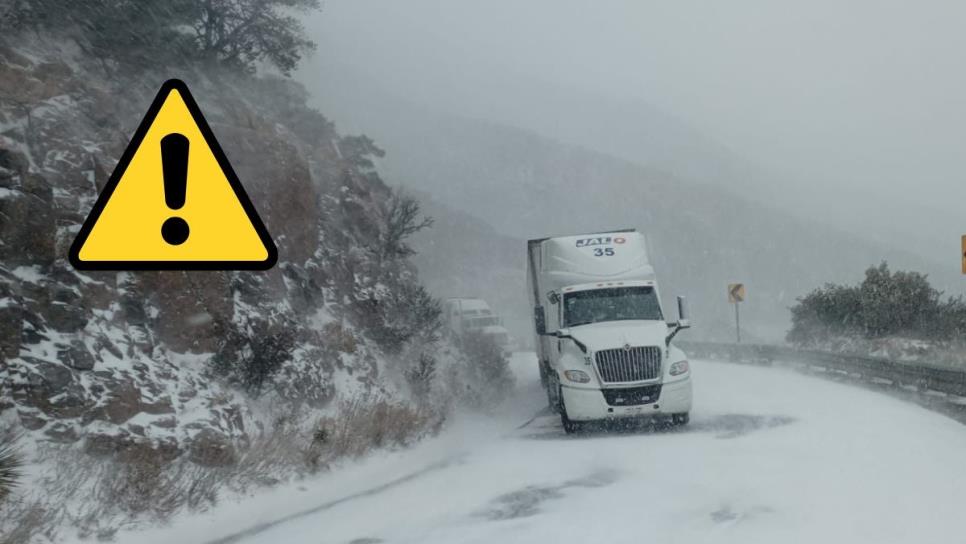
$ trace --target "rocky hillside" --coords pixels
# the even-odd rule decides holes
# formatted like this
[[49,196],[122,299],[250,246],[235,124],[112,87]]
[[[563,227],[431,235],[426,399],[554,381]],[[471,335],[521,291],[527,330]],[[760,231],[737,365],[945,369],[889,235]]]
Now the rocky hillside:
[[[437,304],[418,283],[403,236],[397,237],[399,200],[372,167],[371,157],[382,152],[365,137],[342,137],[324,116],[305,106],[305,92],[286,78],[256,78],[237,71],[186,67],[161,73],[120,69],[115,63],[90,55],[70,40],[24,35],[0,37],[0,421],[7,431],[25,432],[24,449],[39,452],[54,444],[97,457],[133,462],[187,460],[202,467],[235,465],[255,441],[279,425],[280,413],[307,422],[338,410],[339,400],[382,399],[436,412],[449,400],[443,389],[459,377],[443,379],[445,359],[436,342]],[[66,262],[67,250],[159,86],[169,76],[186,81],[279,249],[279,264],[266,272],[77,272]],[[315,440],[324,442],[326,431],[317,429]]]

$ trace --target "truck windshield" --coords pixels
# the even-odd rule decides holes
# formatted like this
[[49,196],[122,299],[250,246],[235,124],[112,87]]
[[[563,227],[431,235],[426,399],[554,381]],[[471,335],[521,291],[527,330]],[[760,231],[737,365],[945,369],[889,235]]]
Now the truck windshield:
[[588,290],[565,294],[563,301],[564,307],[564,327],[570,327],[599,322],[626,320],[663,320],[659,302],[653,287],[623,287]]

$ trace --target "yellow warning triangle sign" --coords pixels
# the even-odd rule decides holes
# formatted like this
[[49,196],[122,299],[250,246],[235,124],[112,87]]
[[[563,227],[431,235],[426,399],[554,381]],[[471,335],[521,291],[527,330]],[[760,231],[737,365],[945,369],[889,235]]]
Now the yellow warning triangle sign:
[[277,260],[277,249],[185,84],[179,80],[168,80],[162,86],[70,249],[69,260],[75,268],[85,270],[261,270],[271,268]]

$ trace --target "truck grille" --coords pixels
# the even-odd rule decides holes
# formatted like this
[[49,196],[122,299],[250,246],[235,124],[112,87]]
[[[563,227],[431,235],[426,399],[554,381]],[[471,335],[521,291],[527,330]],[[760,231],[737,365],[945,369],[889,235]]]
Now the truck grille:
[[615,389],[603,389],[602,391],[606,401],[609,406],[633,406],[653,403],[657,401],[660,395],[662,386],[658,384],[645,386]]
[[661,366],[661,349],[656,346],[645,346],[626,349],[620,348],[596,351],[596,363],[603,382],[608,383],[627,383],[655,379],[660,376]]

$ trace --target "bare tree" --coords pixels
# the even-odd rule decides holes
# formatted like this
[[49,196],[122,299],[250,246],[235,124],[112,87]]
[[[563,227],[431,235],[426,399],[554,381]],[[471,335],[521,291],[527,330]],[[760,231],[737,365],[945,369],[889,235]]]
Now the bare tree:
[[382,259],[406,258],[416,252],[405,243],[406,239],[418,232],[433,225],[434,221],[431,217],[421,217],[421,210],[419,202],[415,199],[405,194],[395,193],[388,202],[385,230],[382,236]]

